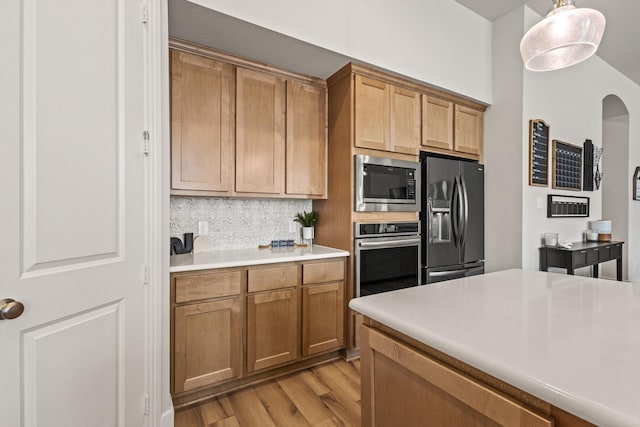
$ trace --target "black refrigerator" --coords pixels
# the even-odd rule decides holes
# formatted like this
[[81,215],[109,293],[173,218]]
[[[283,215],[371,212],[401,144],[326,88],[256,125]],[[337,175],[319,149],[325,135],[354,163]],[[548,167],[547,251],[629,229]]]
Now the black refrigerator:
[[422,205],[421,214],[423,283],[427,284],[484,273],[484,165],[477,162],[440,156],[422,152],[420,157],[422,169]]

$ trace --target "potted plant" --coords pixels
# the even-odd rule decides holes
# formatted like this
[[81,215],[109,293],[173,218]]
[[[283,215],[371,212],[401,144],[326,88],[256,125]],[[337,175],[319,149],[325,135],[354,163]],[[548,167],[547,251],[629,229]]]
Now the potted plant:
[[309,212],[303,211],[303,213],[297,213],[293,220],[301,224],[302,228],[302,238],[305,240],[310,240],[314,238],[314,224],[317,222],[319,215],[317,211],[313,210]]

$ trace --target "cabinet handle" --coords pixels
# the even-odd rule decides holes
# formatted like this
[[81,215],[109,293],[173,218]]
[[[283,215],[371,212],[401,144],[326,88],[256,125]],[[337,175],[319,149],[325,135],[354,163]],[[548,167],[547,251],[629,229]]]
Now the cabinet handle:
[[584,250],[579,252],[582,254],[585,254],[586,252],[586,250]]
[[597,248],[593,250],[596,252],[597,252],[600,250]]

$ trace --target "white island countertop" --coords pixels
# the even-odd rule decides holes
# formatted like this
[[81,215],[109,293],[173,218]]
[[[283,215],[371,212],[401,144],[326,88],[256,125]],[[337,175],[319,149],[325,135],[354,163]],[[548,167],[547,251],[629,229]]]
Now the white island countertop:
[[348,256],[349,252],[315,244],[309,247],[285,247],[281,248],[221,250],[201,253],[174,255],[170,257],[170,272],[179,272],[231,267],[309,260],[342,257]]
[[597,425],[610,426],[640,426],[640,285],[615,281],[536,271],[509,270],[353,299],[349,305],[352,309],[558,407]]

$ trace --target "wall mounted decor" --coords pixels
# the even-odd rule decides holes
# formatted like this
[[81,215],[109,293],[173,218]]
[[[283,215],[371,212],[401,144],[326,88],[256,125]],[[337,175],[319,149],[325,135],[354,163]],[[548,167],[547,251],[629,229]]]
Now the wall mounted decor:
[[593,191],[594,185],[594,145],[590,139],[586,139],[583,145],[583,184],[582,191]]
[[529,185],[536,186],[548,186],[548,177],[549,173],[548,162],[549,130],[549,126],[541,119],[529,120]]
[[552,187],[556,189],[562,189],[580,191],[582,182],[582,147],[577,146],[557,140],[552,140]]
[[590,201],[589,197],[566,196],[560,195],[548,195],[547,206],[547,218],[568,217],[589,217]]
[[633,189],[632,200],[640,200],[640,166],[636,167],[635,172],[633,178]]
[[594,162],[595,168],[594,174],[593,180],[594,178],[595,189],[598,190],[603,177],[603,173],[599,169],[599,162],[601,158],[604,149],[600,147],[594,146],[593,151]]

